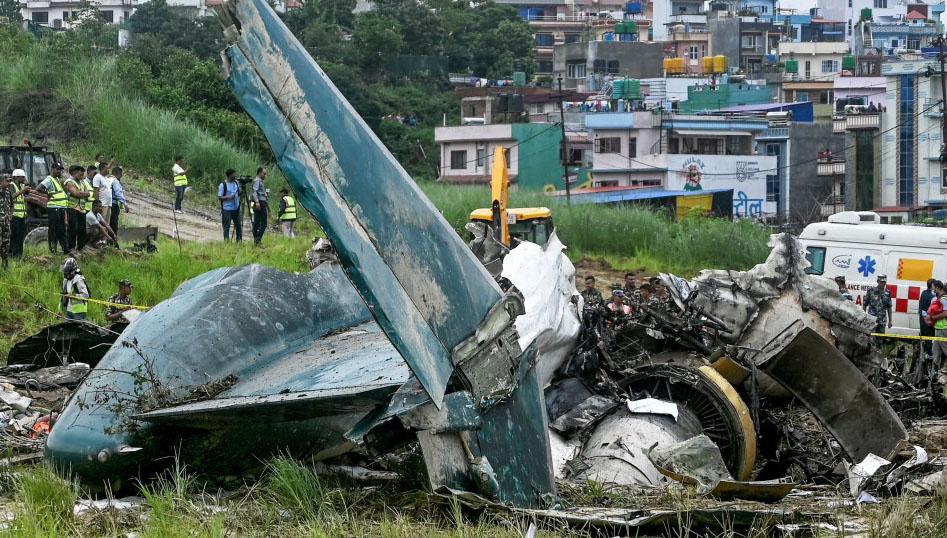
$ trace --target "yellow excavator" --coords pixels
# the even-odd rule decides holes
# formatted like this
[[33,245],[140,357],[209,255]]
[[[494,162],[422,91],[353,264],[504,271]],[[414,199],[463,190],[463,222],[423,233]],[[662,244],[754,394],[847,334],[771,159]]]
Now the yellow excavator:
[[470,215],[470,221],[488,224],[492,226],[497,240],[508,246],[513,246],[520,241],[527,241],[542,245],[547,242],[553,230],[553,222],[551,210],[546,207],[516,208],[507,208],[509,197],[509,179],[506,161],[506,148],[498,147],[494,150],[491,181],[492,201],[491,207],[476,209]]

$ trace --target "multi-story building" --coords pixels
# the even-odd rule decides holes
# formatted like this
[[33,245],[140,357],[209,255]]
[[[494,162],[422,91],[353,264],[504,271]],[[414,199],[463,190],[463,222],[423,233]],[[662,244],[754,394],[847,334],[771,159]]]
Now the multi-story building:
[[[863,22],[862,14],[870,11],[872,28],[877,26],[890,48],[894,49],[903,48],[910,48],[904,44],[902,38],[907,36],[907,29],[900,29],[892,28],[886,30],[904,32],[901,37],[894,37],[897,41],[898,46],[890,47],[892,35],[886,32],[884,26],[889,25],[901,26],[906,24],[909,14],[915,11],[930,20],[939,20],[939,16],[944,10],[943,2],[939,0],[929,0],[922,2],[906,2],[902,0],[850,0],[846,2],[838,0],[818,0],[818,11],[824,18],[845,22],[846,35],[850,41],[856,38],[863,31],[858,23]],[[867,46],[880,46],[866,43]]]
[[22,19],[43,26],[48,26],[54,28],[67,28],[74,24],[83,9],[90,7],[96,9],[105,20],[110,23],[122,23],[131,15],[138,4],[138,0],[93,0],[89,1],[81,0],[28,0],[20,3]]
[[844,135],[833,135],[833,125],[829,122],[808,122],[790,121],[772,125],[756,136],[758,154],[777,157],[776,168],[766,171],[766,198],[768,203],[775,203],[775,216],[779,221],[800,227],[806,224],[822,220],[825,215],[844,210],[844,186],[845,180]]
[[883,64],[882,70],[886,78],[887,105],[880,118],[880,146],[876,161],[880,169],[880,181],[874,184],[873,203],[893,219],[900,218],[905,220],[922,208],[947,206],[947,177],[940,159],[942,141],[942,121],[944,105],[941,98],[941,81],[939,76],[928,77],[923,75],[928,66],[939,72],[939,65],[922,61],[893,61]]
[[558,45],[554,46],[553,67],[553,78],[563,77],[563,87],[580,91],[600,91],[608,79],[618,77],[645,78],[662,76],[663,72],[662,64],[664,53],[662,44],[650,42],[618,41],[592,41]]
[[938,25],[916,10],[910,12],[901,20],[890,22],[877,22],[873,20],[869,23],[861,25],[863,47],[867,51],[875,51],[887,56],[892,56],[909,52],[916,52],[929,45],[933,38],[937,33]]
[[650,0],[627,2],[623,0],[497,0],[497,3],[511,5],[517,8],[521,16],[529,22],[534,35],[536,50],[536,72],[541,75],[553,73],[553,47],[557,44],[565,44],[598,39],[616,39],[614,32],[615,24],[627,18],[636,19],[639,29],[646,33],[650,27]]
[[669,41],[671,28],[677,27],[686,32],[692,32],[706,30],[707,16],[704,12],[702,0],[653,0],[652,8],[654,29],[653,34],[655,41]]
[[766,201],[766,174],[777,168],[777,157],[755,154],[755,137],[769,126],[765,120],[733,119],[721,117],[660,114],[649,112],[616,112],[586,116],[586,126],[594,146],[591,181],[593,187],[646,187],[677,191],[733,189],[734,215],[757,217],[775,214],[776,203]]
[[832,80],[841,72],[842,60],[844,56],[849,54],[849,44],[844,42],[787,42],[783,41],[778,44],[778,58],[780,62],[785,64],[786,60],[796,60],[798,64],[798,73],[785,73],[784,80],[788,81],[807,80]]
[[780,30],[771,20],[759,17],[745,17],[724,11],[715,11],[708,20],[707,27],[711,35],[711,50],[713,55],[724,55],[728,57],[728,65],[732,68],[737,68],[749,77],[755,79],[763,78],[764,57],[776,54],[780,38]]
[[507,162],[511,184],[521,189],[544,190],[556,190],[564,188],[560,150],[562,139],[561,129],[553,124],[516,123],[510,124],[471,125],[436,127],[434,140],[441,145],[440,162],[440,179],[450,183],[490,183],[494,149],[501,146],[508,149]]
[[705,28],[688,28],[683,25],[676,25],[671,27],[668,39],[664,44],[665,57],[684,58],[684,71],[688,74],[701,74],[701,62],[704,57],[712,55],[710,47],[710,35]]

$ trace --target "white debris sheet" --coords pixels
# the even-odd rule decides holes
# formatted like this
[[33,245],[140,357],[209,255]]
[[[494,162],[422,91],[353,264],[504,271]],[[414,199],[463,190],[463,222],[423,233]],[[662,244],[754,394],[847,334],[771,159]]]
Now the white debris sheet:
[[535,341],[538,347],[537,372],[540,386],[546,386],[551,380],[554,373],[570,355],[576,344],[581,327],[576,304],[573,298],[579,296],[575,283],[575,268],[563,251],[565,247],[554,232],[545,246],[523,241],[504,258],[501,276],[509,280],[524,296],[525,313],[515,320],[521,348],[525,349]]

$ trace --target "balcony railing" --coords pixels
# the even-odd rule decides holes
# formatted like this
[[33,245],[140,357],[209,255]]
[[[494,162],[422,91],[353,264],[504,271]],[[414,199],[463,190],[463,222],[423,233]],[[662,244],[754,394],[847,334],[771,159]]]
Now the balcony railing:
[[839,117],[833,117],[833,133],[837,134],[840,133],[844,133],[846,130],[846,118],[843,116]]
[[821,216],[825,217],[845,210],[845,196],[834,195],[827,198],[820,206],[820,210]]
[[849,114],[845,116],[846,126],[846,130],[857,130],[878,129],[880,124],[880,114],[864,113],[862,114]]
[[762,54],[764,51],[764,46],[760,43],[753,45],[745,43],[741,43],[741,51],[745,53],[749,53]]
[[788,138],[790,133],[788,127],[770,127],[761,132],[756,138]]
[[845,161],[834,160],[826,162],[822,161],[817,163],[817,176],[826,176],[845,175]]

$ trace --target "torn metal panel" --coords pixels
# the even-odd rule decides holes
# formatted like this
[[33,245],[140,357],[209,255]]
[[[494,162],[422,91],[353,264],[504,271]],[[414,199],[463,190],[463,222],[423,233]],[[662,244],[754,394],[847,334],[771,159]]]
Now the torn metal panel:
[[335,246],[344,268],[378,321],[438,406],[441,401],[452,370],[449,351],[472,334],[501,295],[498,286],[461,240],[264,0],[234,0],[227,4],[224,16],[232,45],[226,49],[227,82],[246,111],[260,125],[300,203],[316,216]]
[[58,366],[76,362],[85,363],[95,367],[119,335],[93,323],[78,321],[68,321],[45,327],[35,334],[15,344],[8,353],[7,365],[30,364],[42,367]]
[[862,461],[869,453],[888,458],[901,449],[908,438],[906,429],[890,406],[864,375],[842,353],[813,330],[799,323],[775,339],[782,343],[771,347],[778,351],[761,366],[762,370],[782,385],[810,409],[832,434],[853,461]]
[[[339,266],[326,263],[308,274],[286,273],[257,265],[213,270],[184,283],[169,299],[159,304],[130,325],[73,396],[47,441],[47,459],[59,466],[70,468],[88,482],[134,475],[139,467],[174,453],[178,447],[204,470],[226,467],[245,468],[279,452],[322,457],[351,449],[352,443],[343,437],[370,409],[408,379],[410,370],[370,316],[368,309]],[[155,413],[168,425],[135,421],[135,413],[192,398],[191,388],[223,379],[233,375],[237,380],[213,399]],[[316,416],[321,397],[348,394],[344,401],[336,398],[339,413],[332,416]],[[138,453],[109,457],[121,446],[143,447]],[[185,422],[190,426],[215,427],[214,435],[173,425]],[[167,336],[180,334],[182,319],[188,322],[187,338]],[[344,406],[362,400],[366,409]],[[295,413],[293,399],[299,399],[300,413]],[[104,450],[105,463],[95,459]]]

